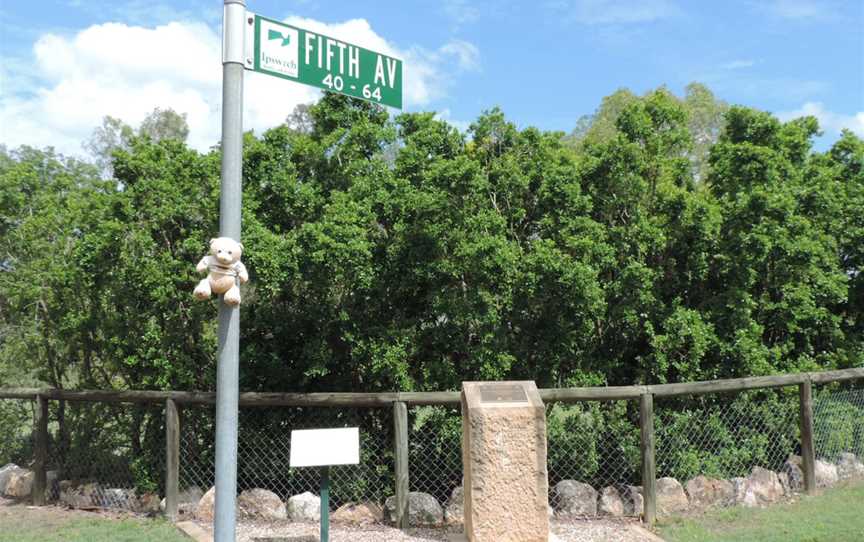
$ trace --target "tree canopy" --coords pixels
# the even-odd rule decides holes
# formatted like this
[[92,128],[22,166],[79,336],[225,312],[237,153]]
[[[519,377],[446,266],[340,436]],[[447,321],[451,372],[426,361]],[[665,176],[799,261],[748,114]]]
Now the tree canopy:
[[[767,113],[720,103],[702,86],[692,86],[683,100],[661,89],[640,97],[622,91],[607,99],[594,119],[585,119],[576,137],[516,126],[497,108],[482,114],[464,135],[429,112],[394,116],[377,106],[331,94],[262,135],[246,134],[244,147],[243,244],[252,279],[243,296],[240,387],[247,390],[348,391],[452,389],[469,379],[533,379],[541,386],[670,382],[861,365],[864,351],[864,141],[847,131],[826,153],[811,149],[819,124],[810,116],[784,123]],[[0,382],[44,382],[57,387],[212,389],[215,381],[215,305],[193,301],[194,266],[218,228],[219,149],[203,154],[186,147],[183,126],[164,111],[136,130],[107,121],[104,141],[118,134],[122,144],[109,144],[111,179],[103,179],[98,167],[29,147],[0,153]]]

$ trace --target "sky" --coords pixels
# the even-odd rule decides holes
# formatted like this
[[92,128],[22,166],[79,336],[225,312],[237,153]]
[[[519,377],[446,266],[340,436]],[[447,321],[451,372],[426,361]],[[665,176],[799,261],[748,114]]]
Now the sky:
[[[824,133],[817,141],[817,149],[827,149],[845,127],[864,137],[864,0],[541,0],[525,1],[447,0],[377,1],[247,0],[247,10],[403,59],[405,111],[431,111],[464,131],[480,113],[498,105],[517,126],[570,132],[580,116],[592,113],[606,96],[623,86],[639,94],[664,85],[680,96],[689,82],[703,82],[725,101],[770,111],[785,121],[805,114],[817,116]],[[0,143],[12,149],[23,144],[52,148],[67,155],[86,156],[82,144],[107,114],[135,126],[157,106],[185,113],[190,127],[189,144],[203,151],[219,141],[221,89],[221,0],[0,0]],[[259,133],[282,122],[297,104],[316,101],[321,91],[262,74],[246,71],[244,127]]]

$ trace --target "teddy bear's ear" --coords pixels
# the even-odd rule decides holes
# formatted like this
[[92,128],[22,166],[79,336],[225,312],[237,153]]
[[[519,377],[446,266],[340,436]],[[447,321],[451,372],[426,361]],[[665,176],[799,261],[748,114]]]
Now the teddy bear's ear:
[[209,241],[209,246],[212,246],[217,240],[217,238],[211,238]]
[[241,251],[245,251],[245,248],[243,244],[242,243],[238,243],[238,245]]

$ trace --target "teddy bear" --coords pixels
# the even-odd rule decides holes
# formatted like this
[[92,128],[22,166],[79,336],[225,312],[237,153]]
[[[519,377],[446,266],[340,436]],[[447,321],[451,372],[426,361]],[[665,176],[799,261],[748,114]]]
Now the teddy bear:
[[228,237],[218,237],[210,240],[209,247],[210,254],[203,257],[195,268],[199,273],[208,272],[208,276],[200,281],[194,290],[194,296],[200,300],[210,299],[211,293],[224,294],[223,300],[227,305],[236,306],[241,302],[240,290],[236,279],[239,278],[239,283],[248,283],[249,277],[246,267],[240,260],[243,249],[242,244]]

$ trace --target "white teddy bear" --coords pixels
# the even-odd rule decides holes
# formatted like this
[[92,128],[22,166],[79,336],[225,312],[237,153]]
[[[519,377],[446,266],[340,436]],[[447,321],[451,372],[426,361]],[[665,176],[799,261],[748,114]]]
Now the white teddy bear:
[[243,249],[242,244],[228,237],[218,237],[210,240],[210,254],[202,258],[195,268],[200,273],[208,271],[208,276],[200,281],[194,290],[194,296],[200,300],[210,299],[211,293],[224,294],[224,303],[233,306],[239,305],[241,301],[240,291],[236,279],[239,278],[239,283],[248,283],[249,277],[246,267],[240,260]]

